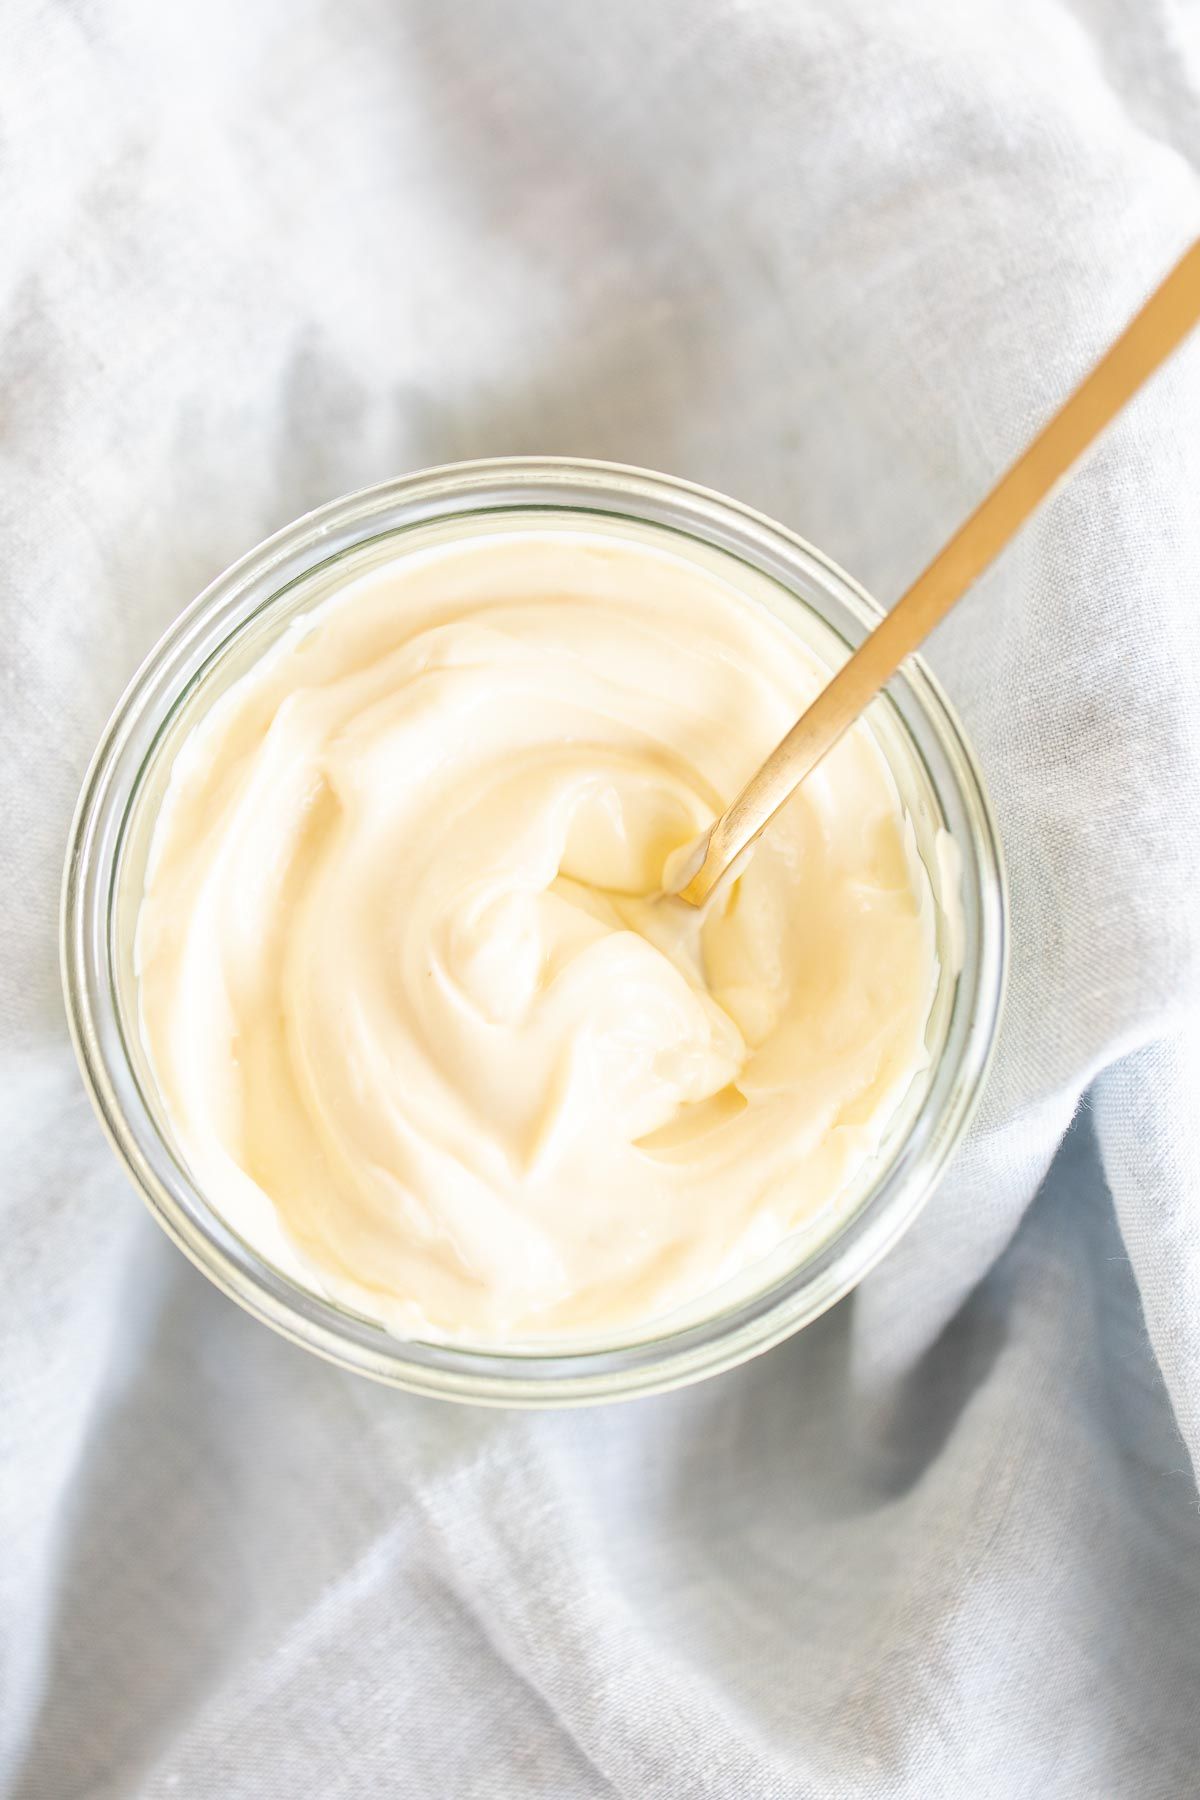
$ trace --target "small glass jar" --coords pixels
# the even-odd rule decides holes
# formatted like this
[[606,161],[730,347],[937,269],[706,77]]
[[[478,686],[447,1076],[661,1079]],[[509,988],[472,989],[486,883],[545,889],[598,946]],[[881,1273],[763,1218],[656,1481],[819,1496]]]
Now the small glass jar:
[[197,721],[296,617],[352,577],[434,539],[531,525],[665,537],[674,553],[727,569],[740,587],[787,620],[832,664],[845,658],[882,616],[875,602],[827,558],[790,532],[732,500],[663,475],[594,462],[523,458],[461,464],[419,473],[331,503],[300,519],[245,556],[194,602],[149,655],[116,709],[87,775],[72,831],[62,894],[62,966],[69,1022],[86,1085],[115,1150],[159,1222],[205,1274],[250,1312],[291,1339],[349,1369],[431,1396],[506,1405],[558,1405],[609,1400],[660,1390],[714,1374],[766,1349],[815,1318],[851,1289],[909,1226],[932,1190],[974,1108],[996,1034],[1006,964],[1006,905],[1000,846],[975,759],[954,713],[930,674],[913,658],[866,715],[892,768],[935,891],[940,976],[927,1034],[929,1060],[853,1191],[731,1288],[633,1340],[490,1349],[403,1340],[287,1277],[228,1227],[193,1181],[164,1116],[139,1032],[134,941],[150,839],[174,756]]

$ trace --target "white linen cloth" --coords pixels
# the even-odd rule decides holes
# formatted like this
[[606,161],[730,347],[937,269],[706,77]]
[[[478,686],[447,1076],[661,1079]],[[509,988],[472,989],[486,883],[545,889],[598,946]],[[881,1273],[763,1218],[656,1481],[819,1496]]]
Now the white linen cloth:
[[321,499],[426,463],[501,452],[571,452],[661,467],[730,491],[789,523],[893,599],[1200,228],[1200,14],[1171,0],[610,0],[205,2],[12,0],[0,60],[0,542],[4,871],[0,1576],[4,1791],[18,1800],[127,1796],[488,1796],[1176,1797],[1196,1793],[1200,1747],[1200,697],[1200,343],[1188,346],[930,649],[979,749],[1006,843],[1012,884],[1013,972],[1001,1050],[978,1124],[918,1227],[849,1302],[757,1363],[679,1395],[568,1415],[499,1414],[420,1402],[340,1373],[273,1336],[208,1286],[153,1226],[99,1134],[65,1041],[54,934],[60,859],[84,765],[121,686],[162,629],[210,576],[263,535]]

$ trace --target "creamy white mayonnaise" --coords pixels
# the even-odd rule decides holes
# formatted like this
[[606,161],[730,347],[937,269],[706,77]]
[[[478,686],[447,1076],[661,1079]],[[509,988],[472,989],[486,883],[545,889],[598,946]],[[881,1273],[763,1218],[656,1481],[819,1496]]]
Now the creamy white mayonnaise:
[[806,782],[703,917],[654,899],[667,857],[705,828],[825,682],[829,670],[778,618],[709,569],[646,542],[531,528],[484,535],[399,557],[327,598],[230,689],[192,733],[176,759],[156,829],[137,934],[142,1034],[167,1117],[192,1172],[218,1213],[311,1284],[403,1333],[479,1343],[635,1330],[718,1287],[844,1198],[927,1059],[925,1035],[937,982],[934,897],[892,774],[872,731],[860,723]]

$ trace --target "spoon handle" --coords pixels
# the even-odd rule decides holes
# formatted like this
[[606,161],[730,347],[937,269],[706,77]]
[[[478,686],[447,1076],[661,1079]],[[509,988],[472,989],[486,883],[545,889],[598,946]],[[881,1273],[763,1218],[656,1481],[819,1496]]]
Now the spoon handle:
[[937,625],[1200,318],[1200,242],[1196,240],[1112,346],[914,583],[826,686],[711,828],[703,861],[678,894],[698,907],[739,854],[758,836],[784,802],[864,710],[906,658]]

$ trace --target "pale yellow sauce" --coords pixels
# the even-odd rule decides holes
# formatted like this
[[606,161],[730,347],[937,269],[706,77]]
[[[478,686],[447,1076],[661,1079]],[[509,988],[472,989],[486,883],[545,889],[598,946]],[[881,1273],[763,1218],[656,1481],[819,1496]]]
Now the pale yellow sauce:
[[403,557],[338,592],[243,677],[195,730],[177,759],[156,832],[138,936],[143,1035],[171,1125],[208,1200],[251,1236],[270,1227],[311,1284],[403,1333],[481,1342],[635,1329],[708,1292],[839,1199],[879,1142],[926,1054],[924,1036],[937,980],[932,893],[888,765],[868,728],[855,727],[774,822],[737,882],[700,917],[654,901],[667,855],[700,833],[812,698],[829,671],[780,621],[707,570],[639,542],[528,529]]

